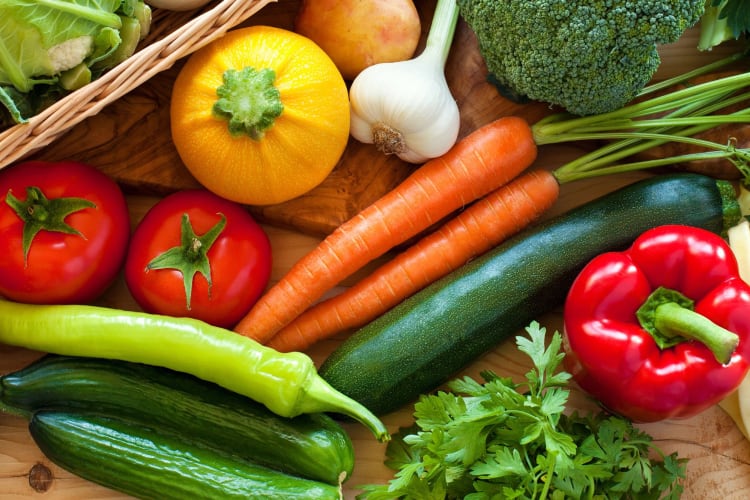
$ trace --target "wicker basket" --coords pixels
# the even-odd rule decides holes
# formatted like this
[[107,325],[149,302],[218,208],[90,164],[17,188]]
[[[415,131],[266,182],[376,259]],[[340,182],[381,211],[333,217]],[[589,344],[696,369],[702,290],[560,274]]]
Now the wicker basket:
[[154,9],[151,31],[135,54],[91,83],[77,90],[30,119],[27,123],[16,125],[0,133],[0,169],[47,145],[85,119],[96,114],[106,106],[159,73],[171,67],[175,62],[221,36],[230,29],[246,20],[266,5],[277,0],[221,0],[198,10],[186,12],[166,11],[162,9]]

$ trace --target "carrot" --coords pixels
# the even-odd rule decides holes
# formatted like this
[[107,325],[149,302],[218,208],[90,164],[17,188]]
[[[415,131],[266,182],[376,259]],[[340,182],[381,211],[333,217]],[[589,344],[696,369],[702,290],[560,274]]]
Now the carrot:
[[524,228],[549,208],[558,198],[559,184],[552,174],[545,170],[535,170],[527,173],[476,202],[444,225],[389,261],[345,291],[310,308],[276,334],[267,345],[281,352],[303,351],[316,342],[347,330],[359,327],[373,320],[403,300],[477,256],[489,250],[508,237]]
[[315,248],[294,265],[280,281],[270,288],[235,327],[235,331],[263,343],[317,301],[328,291],[369,262],[424,230],[453,212],[512,180],[535,160],[537,150],[530,126],[523,118],[510,116],[501,118],[481,127],[457,142],[452,149],[442,156],[428,161],[392,190],[336,229]]

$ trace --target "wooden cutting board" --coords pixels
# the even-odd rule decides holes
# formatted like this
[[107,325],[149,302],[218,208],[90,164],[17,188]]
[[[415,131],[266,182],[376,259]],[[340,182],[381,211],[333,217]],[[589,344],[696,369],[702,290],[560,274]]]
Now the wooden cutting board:
[[[94,164],[118,180],[130,193],[128,197],[133,226],[162,194],[198,185],[182,165],[168,137],[168,107],[171,85],[179,66],[159,75],[75,128],[57,142],[35,154],[34,158],[56,160],[69,157]],[[272,243],[274,259],[272,282],[277,280],[326,233],[402,180],[414,168],[396,159],[383,157],[368,146],[351,141],[337,168],[325,182],[309,194],[282,205],[252,209],[263,221]],[[727,414],[716,406],[694,418],[640,426],[668,453],[675,451],[690,460],[684,499],[742,499],[750,497],[750,446]],[[127,497],[76,477],[51,464],[35,446],[22,419],[0,414],[0,500],[40,497],[51,500],[118,499]],[[460,21],[453,49],[445,71],[462,114],[461,135],[497,117],[510,113],[522,116],[533,122],[551,111],[544,104],[520,105],[502,99],[486,81],[486,69],[476,49],[476,40],[464,24]],[[384,449],[361,425],[344,423],[354,442],[356,455],[355,476],[344,486],[347,499],[353,498],[359,484],[387,481],[393,474],[383,465]],[[530,365],[511,342],[506,342],[488,353],[461,373],[475,377],[486,368],[519,381]],[[552,216],[638,178],[639,173],[564,185],[558,204],[549,212]],[[694,51],[695,31],[676,44],[662,49],[664,61],[659,75],[668,76],[726,54],[729,48],[701,54]],[[267,7],[247,23],[290,27],[300,1],[282,0]],[[0,345],[0,374],[18,369],[39,357],[40,353]],[[98,303],[103,306],[138,309],[120,277]],[[538,165],[552,167],[580,153],[579,145],[542,148]],[[390,431],[411,423],[411,408],[407,407],[383,417]],[[309,353],[318,363],[341,342],[341,336],[315,346]],[[594,409],[593,404],[573,388],[571,408]],[[562,327],[559,311],[538,318],[550,330]],[[435,1],[415,1],[423,20],[428,24]],[[368,272],[372,265],[343,285]]]
[[[54,160],[65,158],[84,160],[97,166],[117,180],[129,191],[162,195],[181,189],[200,187],[182,163],[169,136],[169,105],[172,83],[182,64],[178,64],[106,107],[100,114],[81,123],[53,144],[34,154],[32,158]],[[250,208],[261,221],[315,235],[325,235],[402,181],[416,167],[393,156],[387,157],[375,151],[373,146],[350,139],[348,146],[334,170],[322,184],[305,195],[278,205]],[[487,69],[479,53],[475,36],[463,21],[459,20],[451,52],[446,65],[446,78],[461,112],[460,137],[500,116],[514,114],[525,118],[532,123],[555,110],[542,103],[518,104],[502,97],[487,80]],[[709,53],[698,54],[694,47],[694,31],[678,44],[663,49],[667,55],[658,75],[665,76],[725,55],[730,49],[727,45]],[[293,30],[293,21],[300,4],[300,0],[283,0],[270,4],[243,25],[268,24]],[[435,0],[416,0],[415,4],[422,20],[424,42],[434,9]]]
[[[75,127],[58,141],[31,157],[42,159],[72,158],[89,161],[119,181],[130,191],[162,195],[180,189],[198,187],[198,183],[182,164],[169,136],[169,103],[172,83],[181,66],[177,65],[105,108],[103,112]],[[253,213],[264,221],[317,235],[326,234],[403,180],[415,167],[393,156],[387,157],[376,152],[373,147],[351,139],[340,161],[329,177],[318,187],[308,194],[279,205],[252,208]],[[545,104],[519,105],[502,98],[486,80],[484,64],[476,49],[476,39],[464,24],[460,23],[456,33],[454,47],[446,66],[446,75],[462,114],[461,136],[502,114],[518,114],[534,122],[549,111]],[[266,24],[293,29],[293,20],[299,6],[299,0],[283,0],[266,7],[245,24]],[[435,1],[417,1],[425,35],[432,15]]]

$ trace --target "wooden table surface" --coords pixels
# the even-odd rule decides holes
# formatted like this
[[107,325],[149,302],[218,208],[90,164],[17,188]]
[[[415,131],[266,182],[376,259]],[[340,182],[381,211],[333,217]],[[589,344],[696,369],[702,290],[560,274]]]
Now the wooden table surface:
[[[119,180],[127,191],[133,225],[165,193],[195,184],[180,163],[169,141],[164,122],[173,71],[167,71],[125,97],[34,156],[53,160],[69,156],[95,164]],[[288,205],[254,210],[271,238],[274,258],[272,282],[278,280],[294,262],[313,247],[326,232],[399,181],[412,168],[390,158],[384,159],[366,146],[352,143],[331,178],[313,193]],[[716,406],[691,419],[668,421],[640,426],[655,437],[656,443],[668,453],[674,451],[690,459],[684,499],[738,499],[750,496],[750,445],[725,412]],[[51,464],[35,446],[22,419],[0,414],[0,500],[21,499],[39,496],[48,499],[111,499],[127,497],[76,477]],[[537,104],[521,107],[503,100],[487,85],[470,31],[460,22],[454,52],[466,52],[470,57],[452,56],[446,71],[462,112],[462,134],[500,115],[516,112],[532,119],[542,116],[547,108]],[[345,484],[345,496],[352,499],[359,484],[385,481],[393,475],[383,464],[385,446],[376,442],[368,431],[357,424],[345,423],[355,445],[356,461],[354,476]],[[639,178],[644,174],[632,174],[597,180],[583,181],[564,186],[558,204],[549,212],[551,216]],[[512,342],[505,342],[462,372],[476,378],[481,370],[488,369],[520,379],[530,366]],[[695,33],[690,33],[677,44],[663,48],[664,63],[658,75],[665,76],[721,56],[723,51],[700,55],[694,48]],[[299,1],[281,1],[265,9],[250,21],[289,27]],[[41,353],[0,345],[0,374],[18,369],[39,357]],[[98,302],[102,305],[127,309],[138,309],[120,277]],[[537,165],[549,169],[581,152],[575,145],[541,149]],[[412,422],[410,406],[382,418],[392,432]],[[133,159],[122,153],[128,137],[148,138],[149,144]],[[341,341],[339,337],[316,346],[308,353],[318,363]],[[559,311],[539,317],[539,321],[550,330],[562,328]],[[583,409],[595,409],[574,387],[570,406]],[[423,19],[427,19],[435,2],[416,1]],[[341,285],[346,286],[370,270],[371,265]]]

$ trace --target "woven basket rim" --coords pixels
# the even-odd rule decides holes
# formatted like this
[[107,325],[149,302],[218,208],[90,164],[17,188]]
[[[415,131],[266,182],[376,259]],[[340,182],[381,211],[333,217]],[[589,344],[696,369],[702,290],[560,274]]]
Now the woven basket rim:
[[5,167],[44,147],[85,119],[97,114],[108,105],[142,84],[157,74],[170,68],[179,60],[222,36],[229,30],[245,21],[268,4],[278,0],[221,0],[217,4],[161,38],[141,48],[129,58],[108,71],[99,78],[66,96],[30,119],[26,123],[14,125],[0,133],[0,169]]

